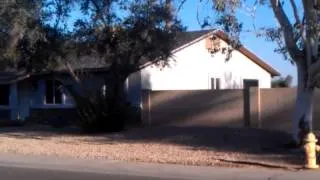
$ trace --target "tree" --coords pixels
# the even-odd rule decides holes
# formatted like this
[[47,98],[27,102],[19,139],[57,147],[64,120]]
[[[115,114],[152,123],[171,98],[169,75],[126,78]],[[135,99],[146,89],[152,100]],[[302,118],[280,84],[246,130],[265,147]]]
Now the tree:
[[[104,60],[110,71],[114,83],[111,85],[116,98],[120,98],[123,96],[122,92],[125,80],[131,74],[141,69],[150,64],[166,65],[175,41],[175,37],[176,33],[182,30],[180,23],[173,14],[169,1],[163,2],[158,0],[118,1],[92,0],[81,0],[81,10],[85,14],[92,14],[89,20],[80,19],[75,23],[76,30],[75,35],[77,42],[81,42],[82,46],[89,51],[80,48],[80,52],[86,54],[95,55]],[[127,14],[126,16],[120,15],[123,13]]]
[[[47,10],[52,6],[52,2],[48,0],[31,0],[27,1],[19,0],[8,0],[0,5],[0,59],[1,63],[0,70],[24,71],[27,73],[32,73],[38,71],[52,70],[56,67],[58,59],[65,55],[63,46],[67,41],[68,34],[64,33],[59,25],[66,13],[64,12]],[[59,17],[52,27],[48,23],[52,18],[52,16]]]
[[[3,59],[12,64],[13,69],[22,69],[32,73],[38,71],[53,70],[62,65],[78,83],[82,85],[82,78],[76,72],[84,68],[81,64],[80,59],[87,61],[100,61],[109,73],[108,90],[108,114],[124,114],[119,110],[126,101],[124,90],[124,82],[129,75],[151,64],[167,66],[175,40],[175,35],[183,29],[175,15],[170,1],[152,0],[37,0],[25,1],[11,0],[6,6],[1,6],[0,17],[1,35],[5,39],[1,41],[3,48]],[[66,30],[67,23],[72,11],[75,7],[80,7],[81,11],[72,31]],[[105,103],[95,102],[98,98],[92,98],[91,94],[83,98],[76,94],[72,95],[90,104],[89,111],[95,112],[101,108],[93,109],[95,105],[99,106]],[[119,122],[121,118],[112,117]]]
[[[298,86],[295,112],[293,117],[292,132],[294,142],[298,144],[301,143],[301,139],[306,132],[312,131],[312,115],[313,109],[312,102],[314,90],[319,86],[320,57],[319,54],[319,42],[320,26],[319,28],[320,1],[316,0],[255,0],[251,1],[231,0],[211,0],[216,17],[215,24],[221,26],[237,42],[239,35],[242,30],[242,24],[237,17],[237,13],[240,8],[247,7],[248,3],[253,2],[253,10],[255,10],[257,6],[267,6],[271,9],[278,23],[273,27],[265,27],[260,29],[257,34],[277,43],[279,47],[276,51],[285,55],[286,58],[296,65],[298,74]],[[208,24],[207,18],[204,25]],[[302,8],[298,8],[298,4],[302,6]]]
[[292,79],[294,78],[290,75],[286,76],[285,78],[283,77],[278,78],[273,80],[272,83],[272,88],[278,88],[291,87],[292,83]]
[[40,10],[34,1],[25,1],[17,3],[17,2],[13,0],[9,0],[1,4],[0,9],[0,57],[2,65],[1,69],[7,68],[11,65],[12,68],[16,66],[17,62],[25,51],[22,45],[22,41],[30,40],[28,43],[31,47],[41,36],[39,33],[37,24],[35,22],[41,18],[37,15]]

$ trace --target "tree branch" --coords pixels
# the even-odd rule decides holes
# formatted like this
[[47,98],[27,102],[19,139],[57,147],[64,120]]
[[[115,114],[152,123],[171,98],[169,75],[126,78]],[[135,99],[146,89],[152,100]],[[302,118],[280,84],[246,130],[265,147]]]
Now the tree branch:
[[295,0],[290,0],[290,1],[293,11],[294,16],[296,20],[296,24],[299,25],[301,25],[301,23],[298,11],[296,4],[294,1]]
[[303,1],[304,10],[304,14],[306,19],[306,33],[307,41],[308,41],[310,45],[312,58],[314,58],[318,56],[318,52],[319,30],[318,26],[319,20],[318,11],[319,10],[315,9],[315,1]]
[[101,9],[95,0],[91,0],[91,2],[94,6],[96,10],[96,17],[101,20],[104,26],[107,27],[108,24],[103,16],[103,13]]
[[275,16],[278,21],[283,29],[285,43],[286,43],[289,53],[293,60],[295,61],[300,58],[297,58],[302,55],[302,53],[297,46],[295,39],[295,37],[292,24],[291,24],[289,19],[285,12],[284,11],[282,6],[280,2],[277,1],[279,0],[270,0],[271,2],[272,8]]
[[319,38],[318,33],[319,35],[319,30],[317,26],[318,22],[318,15],[317,11],[314,7],[315,3],[314,1],[303,1],[304,13],[306,20],[305,38],[304,40],[305,45],[306,57],[308,64],[308,69],[309,81],[312,82],[314,81],[314,77],[319,73],[320,69],[320,59],[318,58]]

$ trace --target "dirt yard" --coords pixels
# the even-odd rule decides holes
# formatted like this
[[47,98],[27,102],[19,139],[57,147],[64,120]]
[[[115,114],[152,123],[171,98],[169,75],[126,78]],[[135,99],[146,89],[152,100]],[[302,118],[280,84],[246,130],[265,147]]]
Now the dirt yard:
[[53,156],[96,159],[94,158],[115,160],[160,163],[166,163],[190,165],[221,166],[243,166],[280,167],[292,169],[298,168],[303,165],[303,153],[297,150],[293,151],[286,148],[285,145],[290,139],[288,134],[280,132],[254,129],[217,128],[203,127],[178,127],[172,126],[148,128],[140,128],[120,133],[106,134],[102,134],[91,136],[80,134],[77,129],[53,129],[49,127],[41,126],[26,126],[28,127],[0,128],[0,152],[11,153]]

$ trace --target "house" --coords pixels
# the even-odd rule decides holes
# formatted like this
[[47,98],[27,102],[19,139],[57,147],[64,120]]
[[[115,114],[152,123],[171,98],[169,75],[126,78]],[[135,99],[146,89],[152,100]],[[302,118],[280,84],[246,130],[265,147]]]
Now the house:
[[[46,72],[29,75],[24,73],[8,72],[4,72],[0,73],[0,120],[5,120],[9,119],[14,120],[19,119],[24,120],[27,118],[31,118],[35,121],[46,121],[52,118],[60,117],[64,119],[74,119],[75,115],[75,102],[65,87],[71,86],[81,94],[81,86],[71,77],[67,71],[60,70],[55,72]],[[90,68],[88,69],[84,69],[80,72],[83,73],[83,85],[86,87],[90,87],[90,90],[97,91],[105,91],[106,77],[107,72],[105,68]]]
[[[159,67],[151,65],[144,69],[131,75],[126,82],[126,90],[128,94],[128,100],[133,104],[139,107],[141,103],[141,90],[189,90],[212,89],[240,89],[248,85],[254,85],[264,88],[270,88],[271,84],[271,78],[280,74],[253,53],[244,47],[242,47],[232,52],[232,57],[227,61],[223,52],[228,46],[229,39],[223,32],[214,30],[199,31],[182,33],[178,38],[178,42],[173,50],[173,55],[169,62],[170,67]],[[9,72],[0,73],[0,119],[24,119],[29,118],[42,120],[57,116],[68,119],[73,119],[75,114],[75,104],[71,96],[65,88],[61,88],[61,86],[80,86],[73,79],[66,71],[61,70],[53,72],[45,72],[32,75],[27,75],[23,73]],[[87,74],[83,84],[93,90],[101,91],[105,90],[107,81],[106,76],[107,70],[99,63],[95,62],[95,64],[86,64],[83,71]],[[76,87],[75,89],[80,89],[80,87]]]
[[212,89],[216,90],[223,89],[241,89],[247,86],[257,86],[261,88],[270,88],[272,77],[281,75],[278,71],[273,68],[252,52],[243,46],[233,51],[229,60],[226,59],[228,44],[230,40],[226,34],[219,30],[204,30],[181,33],[178,37],[178,42],[173,50],[173,54],[168,67],[164,67],[150,66],[132,75],[129,79],[129,94],[130,100],[136,104],[140,103],[140,96],[136,96],[138,91],[143,90],[159,91],[160,90],[207,90]]

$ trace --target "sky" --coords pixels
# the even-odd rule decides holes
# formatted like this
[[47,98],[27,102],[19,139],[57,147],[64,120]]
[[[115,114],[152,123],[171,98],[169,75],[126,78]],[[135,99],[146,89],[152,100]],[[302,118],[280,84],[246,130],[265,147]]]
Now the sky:
[[[293,85],[297,85],[297,76],[296,67],[289,62],[285,60],[282,54],[275,53],[274,50],[278,47],[274,42],[270,42],[266,41],[263,37],[259,38],[256,37],[253,32],[246,32],[246,31],[241,34],[240,39],[243,45],[247,48],[253,52],[267,63],[280,72],[282,77],[289,75],[293,76]],[[178,16],[181,20],[183,25],[186,26],[188,31],[201,30],[201,27],[197,19],[197,14],[200,20],[209,15],[214,16],[213,12],[210,5],[206,4],[198,4],[199,0],[187,0],[179,11]],[[272,10],[266,6],[261,6],[257,8],[255,15],[255,19],[250,16],[248,12],[245,7],[237,13],[237,16],[243,24],[243,29],[248,30],[253,30],[253,23],[257,29],[260,27],[273,27],[277,25],[277,22],[273,15]],[[78,11],[75,11],[71,17],[71,22],[76,20],[82,14]],[[288,3],[284,5],[286,10],[291,8],[287,7]],[[288,11],[289,18],[294,17]],[[302,8],[302,4],[298,4],[298,8]]]
[[[288,61],[284,60],[283,55],[274,52],[274,49],[278,46],[273,42],[269,42],[262,38],[258,38],[251,32],[243,32],[240,38],[243,45],[261,58],[267,63],[280,72],[282,76],[292,75],[294,79],[293,80],[293,84],[296,85],[297,74],[296,71],[296,67]],[[189,31],[196,30],[201,30],[201,26],[199,24],[197,20],[197,11],[201,19],[203,17],[213,13],[209,6],[202,5],[198,8],[197,0],[190,0],[185,3],[183,7],[178,14],[182,21],[183,25],[187,26]],[[276,26],[277,22],[273,15],[273,13],[270,8],[265,6],[263,7],[259,7],[256,12],[255,21],[244,9],[238,13],[239,20],[244,23],[244,29],[253,29],[253,21],[256,27],[256,28],[264,26]],[[298,5],[300,9],[302,7]]]

